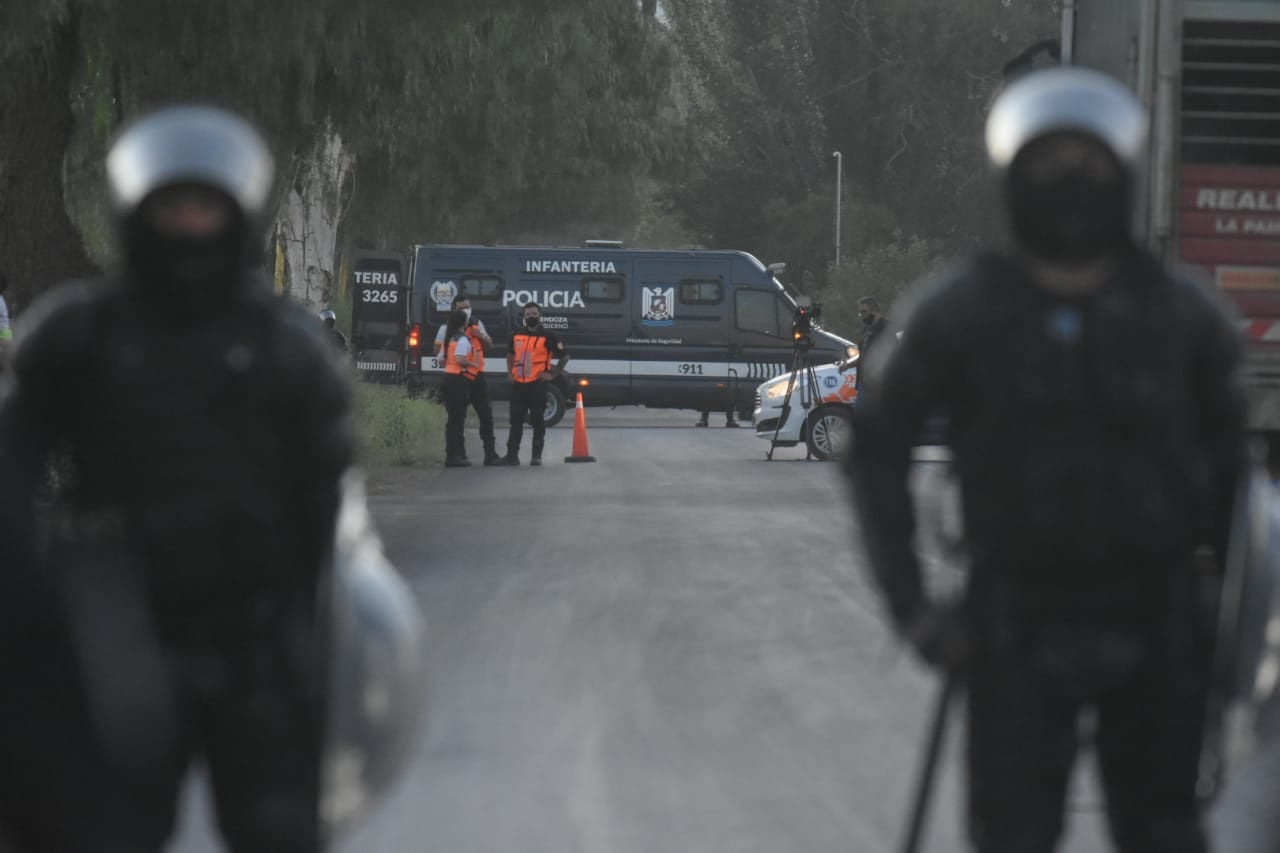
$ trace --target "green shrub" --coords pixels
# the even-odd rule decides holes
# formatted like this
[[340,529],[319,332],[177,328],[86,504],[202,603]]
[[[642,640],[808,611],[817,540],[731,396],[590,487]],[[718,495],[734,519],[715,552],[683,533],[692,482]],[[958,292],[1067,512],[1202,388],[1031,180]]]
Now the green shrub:
[[443,460],[445,411],[439,403],[424,397],[410,397],[403,386],[357,382],[355,400],[362,463],[371,466],[399,465],[406,466],[435,464]]

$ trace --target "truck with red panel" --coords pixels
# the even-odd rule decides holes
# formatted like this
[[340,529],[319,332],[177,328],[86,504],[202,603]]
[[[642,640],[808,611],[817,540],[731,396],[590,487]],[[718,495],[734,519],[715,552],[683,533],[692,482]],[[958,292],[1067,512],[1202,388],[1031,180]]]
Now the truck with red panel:
[[1280,435],[1280,0],[1064,0],[1060,61],[1099,68],[1129,83],[1153,114],[1150,151],[1138,209],[1138,228],[1151,248],[1168,261],[1193,266],[1237,309],[1247,349],[1246,379],[1250,428],[1275,438]]

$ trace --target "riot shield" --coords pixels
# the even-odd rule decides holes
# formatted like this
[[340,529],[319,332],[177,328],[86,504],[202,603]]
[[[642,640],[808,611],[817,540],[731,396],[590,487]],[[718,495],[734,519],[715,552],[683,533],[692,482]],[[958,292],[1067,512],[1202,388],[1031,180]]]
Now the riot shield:
[[329,684],[329,706],[322,815],[327,837],[332,838],[352,828],[399,775],[411,750],[425,702],[425,627],[411,591],[387,559],[367,509],[362,481],[357,473],[344,478],[342,503],[337,525],[331,588],[332,656]]
[[1280,508],[1275,499],[1275,490],[1260,459],[1255,454],[1242,473],[1234,505],[1220,601],[1209,744],[1220,751],[1220,760],[1231,766],[1252,754],[1273,725],[1277,678],[1280,674],[1280,621],[1277,600],[1280,588],[1275,575],[1280,568]]

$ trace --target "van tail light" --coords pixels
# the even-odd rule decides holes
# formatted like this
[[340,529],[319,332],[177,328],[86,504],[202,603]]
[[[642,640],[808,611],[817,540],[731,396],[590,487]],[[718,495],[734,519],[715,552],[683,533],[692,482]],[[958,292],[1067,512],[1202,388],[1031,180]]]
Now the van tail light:
[[410,331],[408,339],[408,346],[411,351],[417,351],[420,345],[420,339],[421,327],[419,324],[415,324]]

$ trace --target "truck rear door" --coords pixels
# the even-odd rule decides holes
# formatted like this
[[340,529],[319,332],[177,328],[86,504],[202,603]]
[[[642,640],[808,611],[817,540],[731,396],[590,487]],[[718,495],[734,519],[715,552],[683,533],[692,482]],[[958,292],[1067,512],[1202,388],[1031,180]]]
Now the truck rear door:
[[1247,387],[1250,399],[1250,426],[1256,430],[1280,431],[1280,3],[1235,4],[1234,19],[1212,4],[1191,3],[1183,23],[1181,145],[1178,244],[1180,258],[1203,269],[1237,308],[1247,343]]
[[408,332],[408,290],[405,257],[398,253],[359,251],[352,259],[348,289],[351,299],[351,346],[357,369],[363,377],[372,381],[401,382],[405,375],[405,355]]

